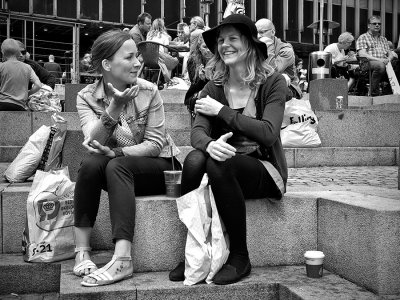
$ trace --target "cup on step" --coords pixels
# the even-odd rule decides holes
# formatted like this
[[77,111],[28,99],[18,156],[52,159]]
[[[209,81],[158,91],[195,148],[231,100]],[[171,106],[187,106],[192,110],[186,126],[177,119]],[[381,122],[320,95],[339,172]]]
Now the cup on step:
[[308,277],[313,278],[319,278],[323,276],[323,260],[325,256],[323,252],[321,251],[306,251],[304,255],[306,262],[306,272]]
[[178,170],[166,170],[165,169],[164,174],[166,189],[166,196],[171,197],[180,197],[181,195],[181,183],[182,171]]

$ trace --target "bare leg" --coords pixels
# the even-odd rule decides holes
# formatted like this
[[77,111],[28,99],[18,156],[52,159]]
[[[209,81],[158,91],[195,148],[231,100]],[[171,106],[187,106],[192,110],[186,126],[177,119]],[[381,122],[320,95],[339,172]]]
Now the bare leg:
[[[76,248],[90,248],[90,238],[92,230],[92,227],[74,227],[76,242]],[[83,256],[81,256],[79,252],[77,254],[75,258],[75,266],[76,266],[85,260],[91,260],[89,250],[83,250]],[[82,276],[83,275],[87,275],[97,269],[97,268],[93,267],[95,268],[88,268],[81,271]]]
[[[133,265],[131,260],[118,261],[118,259],[107,271],[111,276],[114,280],[118,281],[118,280],[127,276],[133,273]],[[114,256],[121,257],[131,257],[131,241],[120,239],[116,241],[115,247]],[[84,281],[88,283],[96,283],[96,279],[85,276]]]

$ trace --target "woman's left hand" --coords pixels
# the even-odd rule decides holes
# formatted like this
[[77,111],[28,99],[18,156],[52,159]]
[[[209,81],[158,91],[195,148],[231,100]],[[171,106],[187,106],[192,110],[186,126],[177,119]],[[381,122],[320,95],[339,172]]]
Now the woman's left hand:
[[223,106],[224,105],[212,98],[207,95],[207,96],[208,97],[199,99],[196,101],[195,108],[196,112],[199,113],[209,116],[214,116],[218,115],[219,112]]
[[113,158],[115,157],[115,155],[114,151],[109,148],[108,146],[104,146],[99,143],[99,142],[95,140],[90,140],[92,139],[88,138],[82,144],[88,151],[90,153],[94,153],[101,154],[108,157]]

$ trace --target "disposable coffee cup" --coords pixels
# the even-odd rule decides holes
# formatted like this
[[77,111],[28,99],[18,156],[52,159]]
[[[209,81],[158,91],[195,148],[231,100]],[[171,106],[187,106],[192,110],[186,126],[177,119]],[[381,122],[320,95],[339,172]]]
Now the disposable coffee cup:
[[325,256],[323,252],[321,251],[306,251],[304,255],[306,262],[306,272],[308,277],[313,278],[319,278],[323,276],[323,260]]
[[181,195],[181,183],[182,171],[166,170],[165,172],[164,170],[164,174],[166,189],[166,196],[171,197],[180,197]]

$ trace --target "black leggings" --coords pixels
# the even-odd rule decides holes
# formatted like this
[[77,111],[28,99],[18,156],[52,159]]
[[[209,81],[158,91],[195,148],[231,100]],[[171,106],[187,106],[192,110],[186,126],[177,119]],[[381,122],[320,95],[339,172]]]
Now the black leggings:
[[0,102],[0,111],[25,111],[27,110],[23,107],[19,105],[11,103],[5,102]]
[[113,242],[118,239],[133,240],[135,220],[135,212],[136,208],[135,195],[152,195],[165,193],[165,184],[163,171],[172,169],[172,164],[171,159],[164,158],[140,157],[120,157],[111,159],[102,155],[92,154],[86,156],[83,160],[80,167],[76,184],[74,197],[75,213],[75,227],[93,227],[95,222],[98,211],[100,199],[100,194],[102,189],[108,192],[109,203]]
[[219,214],[225,225],[230,241],[230,250],[231,254],[248,255],[246,235],[246,212],[245,199],[259,198],[269,196],[277,196],[279,193],[275,183],[270,175],[261,162],[257,159],[253,157],[245,155],[237,155],[223,162],[217,161],[207,156],[201,150],[194,150],[188,154],[184,162],[182,178],[182,195],[197,188],[200,183],[204,173],[208,174],[209,180],[215,199]]

